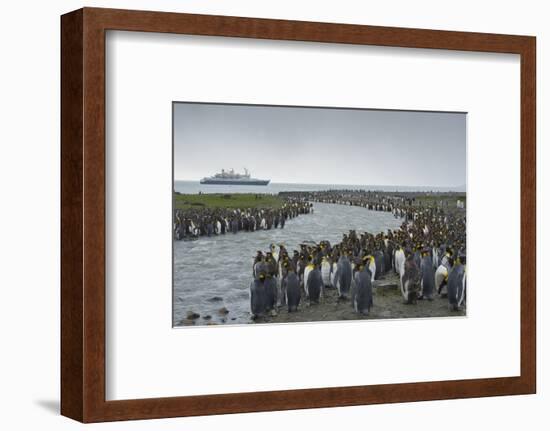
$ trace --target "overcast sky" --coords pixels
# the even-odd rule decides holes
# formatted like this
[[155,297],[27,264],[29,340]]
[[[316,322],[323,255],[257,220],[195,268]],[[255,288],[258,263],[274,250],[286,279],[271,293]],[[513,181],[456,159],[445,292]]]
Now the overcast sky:
[[466,114],[456,113],[346,109],[175,103],[174,108],[174,179],[179,180],[196,180],[232,168],[241,173],[246,166],[254,178],[269,179],[273,182],[327,184],[426,186],[445,187],[460,187],[466,183]]

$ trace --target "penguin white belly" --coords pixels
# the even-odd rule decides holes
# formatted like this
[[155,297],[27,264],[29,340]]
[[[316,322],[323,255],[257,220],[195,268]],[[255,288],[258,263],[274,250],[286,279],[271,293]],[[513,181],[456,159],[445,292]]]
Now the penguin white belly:
[[404,264],[405,258],[404,253],[402,249],[400,249],[395,252],[395,269],[397,273],[401,274],[401,268]]
[[[438,291],[443,282],[447,279],[448,275],[448,271],[446,267],[444,265],[440,265],[437,269],[435,275],[435,287]],[[441,293],[445,293],[442,289]]]
[[331,264],[326,261],[322,263],[321,268],[321,272],[323,283],[326,287],[331,285],[331,281],[330,277],[331,273]]
[[216,223],[216,227],[217,231],[216,233],[219,233],[217,234],[221,233],[221,224],[218,220]]
[[277,293],[278,291],[277,300],[277,306],[282,306],[282,305],[287,303],[286,298],[286,292],[284,288],[284,279],[283,281],[281,277],[278,277],[277,284]]
[[406,288],[403,284],[403,277],[405,273],[404,259],[402,263],[400,263],[399,270],[400,285],[402,293],[405,299],[407,299],[406,292]]
[[304,272],[304,289],[307,296],[309,297],[308,288],[307,283],[309,275],[312,270],[312,267],[308,265],[305,269]]
[[376,267],[376,265],[374,259],[371,259],[369,265],[369,269],[371,272],[371,283],[373,283],[375,279]]
[[338,285],[337,274],[337,264],[335,263],[333,263],[332,267],[332,271],[330,276],[331,286],[337,288],[338,288],[337,283]]
[[266,228],[266,223],[265,218],[262,218],[260,225],[261,228],[264,229]]
[[466,273],[464,273],[462,281],[462,290],[461,295],[459,299],[458,304],[459,307],[463,305],[466,293]]

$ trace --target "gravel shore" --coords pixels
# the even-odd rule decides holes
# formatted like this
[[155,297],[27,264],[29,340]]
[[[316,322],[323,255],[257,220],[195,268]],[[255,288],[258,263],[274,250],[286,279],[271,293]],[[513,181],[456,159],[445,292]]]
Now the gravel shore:
[[463,310],[455,312],[449,310],[447,298],[442,298],[436,295],[433,301],[419,300],[416,304],[408,305],[404,303],[403,298],[398,287],[398,275],[393,273],[389,273],[374,282],[373,297],[373,306],[368,316],[355,313],[351,306],[350,300],[339,300],[336,289],[330,288],[325,290],[324,300],[319,304],[309,305],[306,301],[302,301],[298,312],[288,313],[286,307],[281,307],[276,315],[256,319],[254,323],[281,323],[350,320],[406,318],[440,317],[453,316],[465,316],[467,311]]

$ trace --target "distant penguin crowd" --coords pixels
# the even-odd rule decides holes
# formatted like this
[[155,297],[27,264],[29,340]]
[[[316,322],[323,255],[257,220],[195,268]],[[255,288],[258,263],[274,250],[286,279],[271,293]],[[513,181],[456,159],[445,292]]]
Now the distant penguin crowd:
[[[353,206],[359,206],[370,210],[390,212],[397,218],[402,218],[406,221],[413,220],[415,216],[419,214],[419,210],[425,206],[419,196],[423,197],[430,196],[430,207],[436,207],[445,212],[454,210],[455,208],[465,210],[465,203],[462,199],[464,193],[453,193],[456,195],[456,203],[448,199],[440,199],[440,194],[436,193],[404,192],[388,192],[357,190],[339,190],[316,191],[304,192],[281,192],[280,196],[290,199],[302,199],[311,202],[317,202]],[[445,193],[446,196],[454,194],[452,193]]]
[[175,209],[173,224],[174,240],[194,240],[202,236],[226,235],[226,233],[253,232],[258,230],[283,229],[287,221],[302,214],[308,214],[313,211],[312,203],[300,198],[286,198],[281,208],[245,208],[241,209],[223,208],[201,208]]
[[403,302],[407,304],[416,304],[418,300],[432,301],[436,295],[448,298],[449,309],[456,312],[466,307],[466,214],[463,206],[449,207],[448,202],[442,203],[432,200],[429,205],[417,202],[409,196],[386,195],[361,191],[300,193],[299,199],[348,205],[352,204],[379,211],[390,211],[404,220],[399,229],[375,234],[366,232],[358,234],[354,229],[344,234],[340,243],[334,245],[325,240],[315,243],[302,243],[299,250],[294,250],[290,254],[283,244],[271,244],[267,251],[257,251],[252,267],[252,281],[250,285],[250,310],[253,319],[270,314],[276,314],[280,307],[286,307],[289,313],[299,311],[300,305],[305,303],[311,306],[323,301],[326,289],[336,289],[340,300],[348,300],[356,313],[367,316],[375,303],[375,281],[392,270],[399,275],[399,286]]

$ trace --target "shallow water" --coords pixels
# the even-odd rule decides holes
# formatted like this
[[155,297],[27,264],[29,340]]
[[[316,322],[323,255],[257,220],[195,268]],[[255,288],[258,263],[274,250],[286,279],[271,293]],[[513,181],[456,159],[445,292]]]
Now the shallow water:
[[[391,213],[371,211],[361,207],[314,203],[314,214],[301,215],[286,222],[284,229],[276,229],[252,232],[244,232],[201,238],[195,241],[174,241],[174,275],[173,322],[174,326],[181,326],[187,315],[191,311],[202,315],[196,321],[196,325],[205,325],[208,321],[220,324],[241,324],[250,322],[249,303],[249,286],[252,279],[252,266],[257,250],[267,251],[271,243],[284,244],[291,256],[294,249],[299,249],[298,244],[304,241],[315,241],[328,240],[333,244],[340,241],[343,234],[352,229],[374,233],[398,228],[401,224],[401,220],[394,217]],[[218,312],[224,306],[230,311],[226,316]],[[212,316],[210,320],[203,319],[208,315]]]

